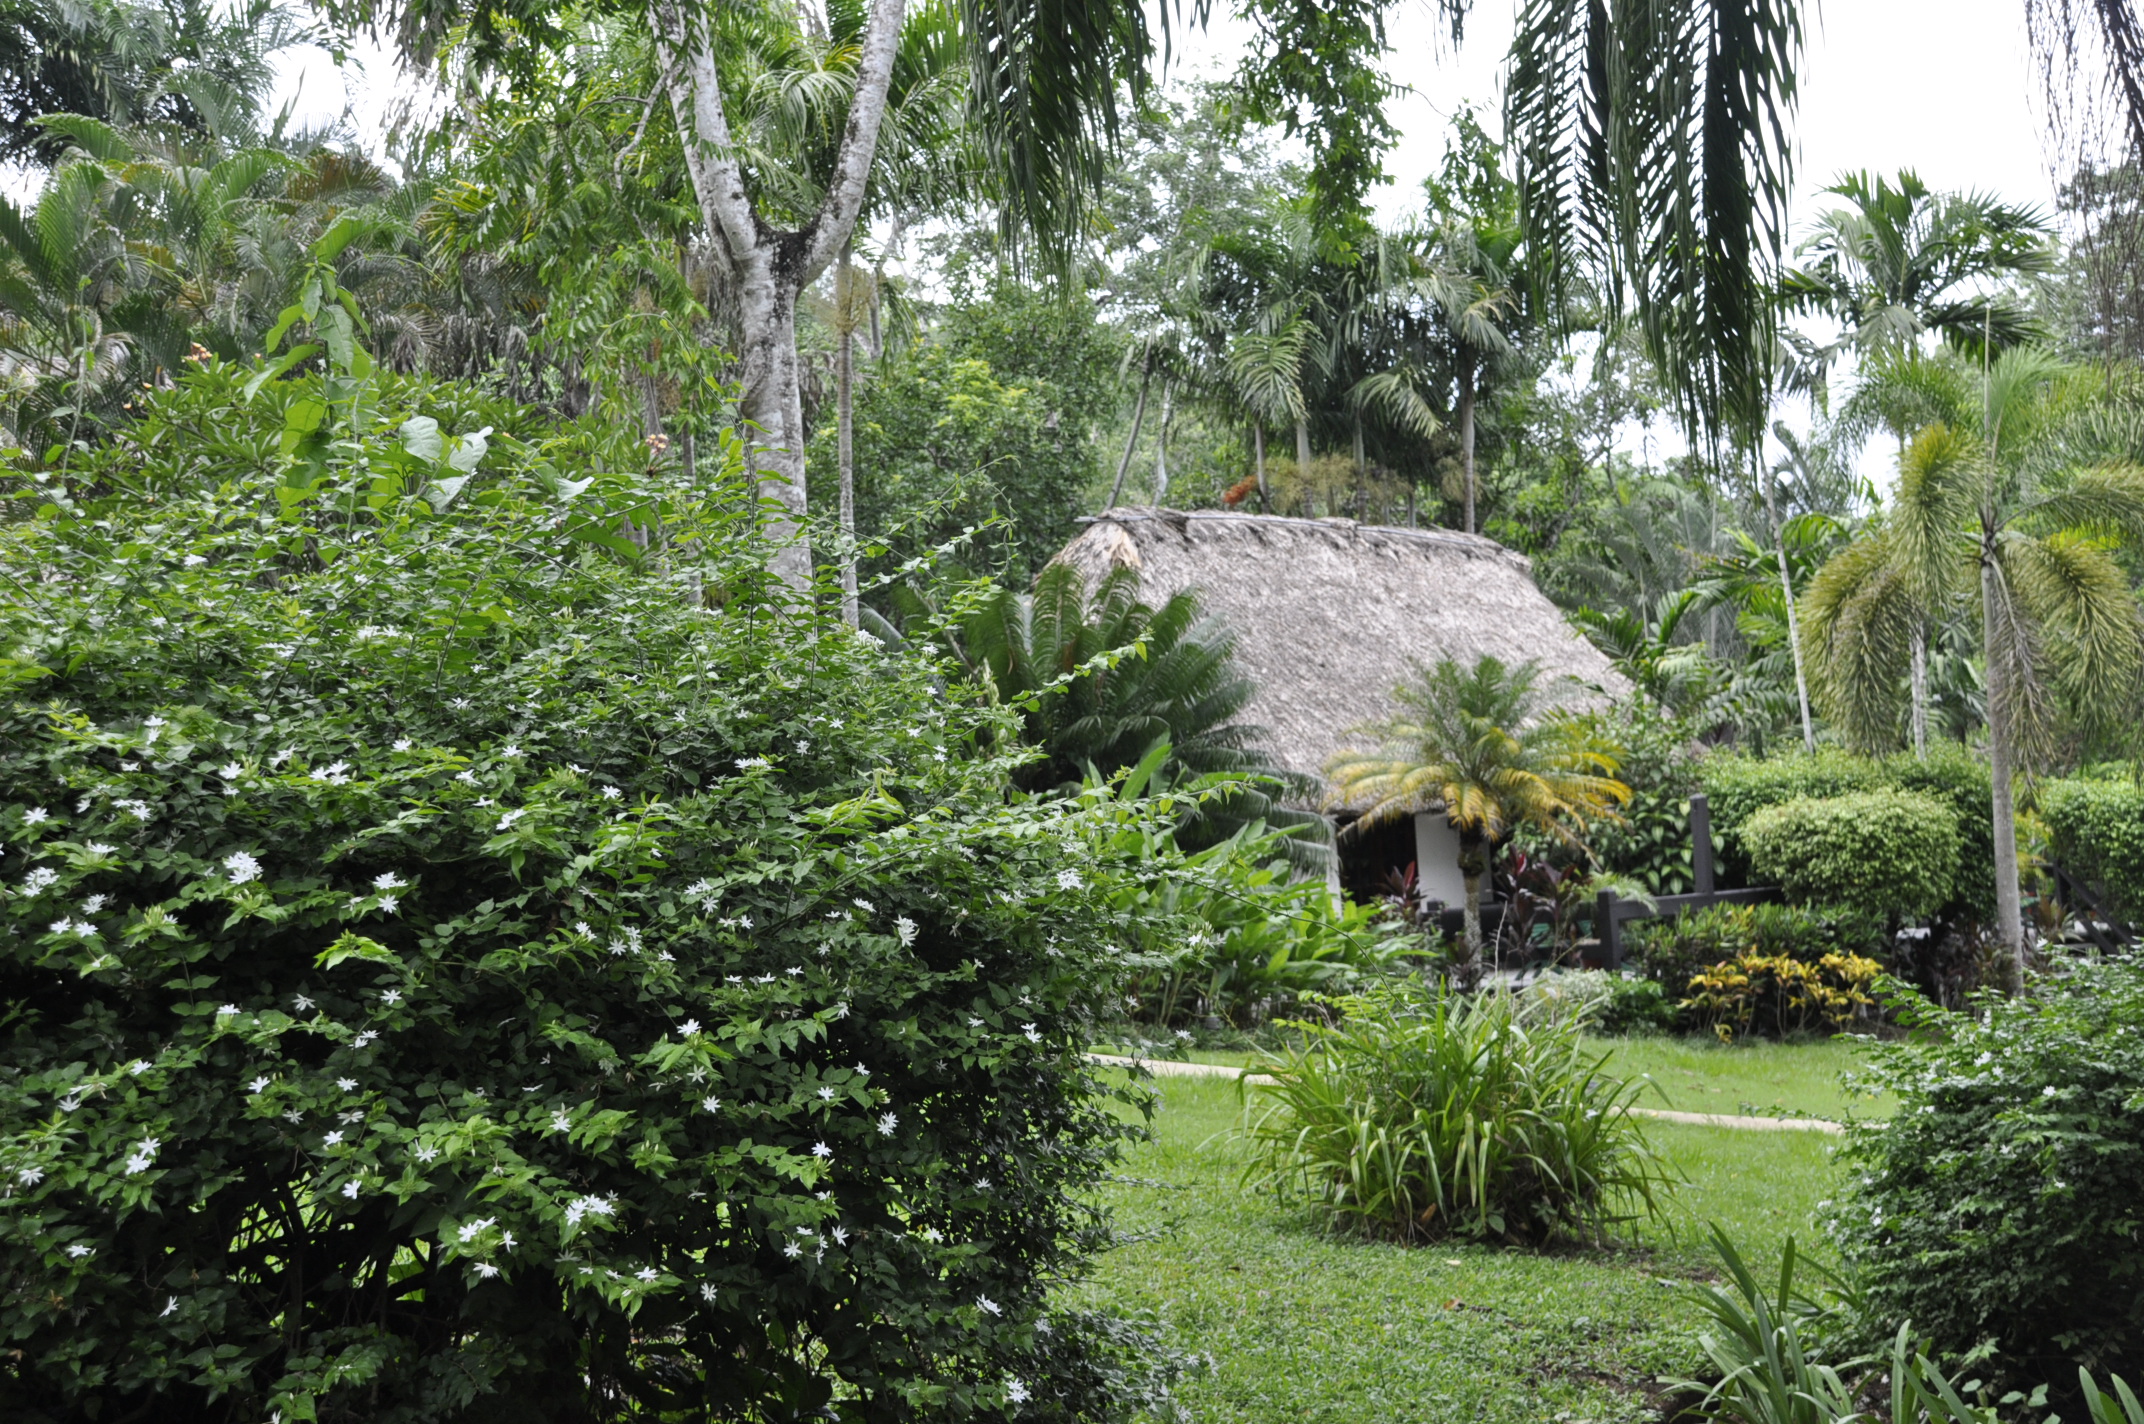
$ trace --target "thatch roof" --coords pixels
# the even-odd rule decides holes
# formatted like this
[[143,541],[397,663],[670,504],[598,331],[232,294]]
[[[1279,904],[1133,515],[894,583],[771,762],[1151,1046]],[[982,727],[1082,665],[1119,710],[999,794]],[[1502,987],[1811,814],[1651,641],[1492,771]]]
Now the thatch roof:
[[1260,689],[1246,716],[1268,730],[1267,748],[1287,767],[1317,778],[1333,752],[1365,741],[1348,730],[1392,713],[1391,691],[1419,665],[1449,657],[1469,663],[1488,653],[1508,662],[1538,661],[1544,689],[1568,705],[1589,705],[1628,692],[1628,684],[1534,584],[1529,560],[1488,538],[1446,530],[1365,526],[1344,518],[1307,519],[1228,512],[1124,507],[1100,516],[1056,557],[1079,568],[1091,587],[1115,566],[1139,570],[1142,600],[1156,603],[1185,588],[1196,588],[1205,611],[1221,616],[1238,636],[1237,660]]

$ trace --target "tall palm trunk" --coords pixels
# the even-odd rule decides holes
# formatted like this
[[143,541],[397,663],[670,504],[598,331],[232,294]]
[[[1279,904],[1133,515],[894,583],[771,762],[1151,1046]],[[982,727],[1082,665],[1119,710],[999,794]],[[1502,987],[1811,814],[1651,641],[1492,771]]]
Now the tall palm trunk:
[[1302,481],[1306,511],[1311,518],[1316,516],[1315,496],[1310,481],[1310,446],[1307,427],[1307,417],[1298,414],[1295,421],[1296,462],[1298,478]]
[[2015,996],[2022,992],[2025,967],[2025,949],[2016,847],[2012,780],[2014,760],[2010,731],[2012,697],[2011,668],[1999,651],[1999,609],[2002,596],[1998,573],[1989,550],[1981,556],[1984,645],[1986,656],[1988,735],[1998,928],[2005,948],[2003,971],[2005,993]]
[[842,618],[853,629],[860,624],[854,491],[853,434],[853,365],[856,319],[853,263],[850,244],[844,244],[836,271],[835,303],[837,334],[836,360],[838,500]]
[[1459,979],[1463,988],[1470,988],[1480,971],[1483,945],[1480,906],[1481,886],[1489,867],[1489,846],[1486,838],[1478,833],[1460,830],[1458,865],[1463,881],[1462,932],[1464,958],[1455,965],[1455,977]]
[[1916,760],[1926,760],[1928,713],[1927,658],[1927,629],[1925,620],[1918,620],[1913,630],[1910,653],[1911,714],[1911,737]]
[[1114,508],[1121,494],[1126,475],[1140,434],[1152,372],[1152,363],[1149,359],[1143,370],[1131,426],[1105,509]]
[[1472,359],[1462,360],[1458,408],[1460,418],[1464,484],[1465,533],[1476,533],[1477,485],[1475,455],[1475,383]]
[[1158,507],[1164,502],[1168,484],[1168,471],[1166,458],[1167,442],[1172,411],[1173,382],[1165,380],[1163,397],[1157,429],[1154,487],[1152,501]]
[[1262,514],[1270,511],[1270,498],[1265,466],[1263,436],[1262,427],[1254,421],[1252,428],[1254,443],[1254,469]]
[[[1813,725],[1803,651],[1799,638],[1796,604],[1784,542],[1784,525],[1776,506],[1776,475],[1763,481],[1767,509],[1775,528],[1775,550],[1782,587],[1790,649],[1795,676],[1805,750],[1815,752]],[[1758,456],[1752,448],[1753,461]]]

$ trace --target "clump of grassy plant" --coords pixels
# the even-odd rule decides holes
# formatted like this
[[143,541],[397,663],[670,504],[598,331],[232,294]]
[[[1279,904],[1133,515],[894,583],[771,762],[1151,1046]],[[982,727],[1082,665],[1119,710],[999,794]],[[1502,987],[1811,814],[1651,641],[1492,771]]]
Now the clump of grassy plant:
[[1612,1077],[1582,1039],[1582,1018],[1543,1012],[1507,995],[1423,995],[1390,989],[1334,1001],[1335,1022],[1305,1025],[1302,1043],[1262,1065],[1274,1082],[1258,1089],[1264,1106],[1251,1127],[1252,1176],[1283,1197],[1304,1202],[1345,1228],[1398,1240],[1427,1240],[1456,1234],[1537,1244],[1560,1238],[1598,1239],[1616,1224],[1657,1216],[1671,1177],[1629,1111],[1642,1085]]

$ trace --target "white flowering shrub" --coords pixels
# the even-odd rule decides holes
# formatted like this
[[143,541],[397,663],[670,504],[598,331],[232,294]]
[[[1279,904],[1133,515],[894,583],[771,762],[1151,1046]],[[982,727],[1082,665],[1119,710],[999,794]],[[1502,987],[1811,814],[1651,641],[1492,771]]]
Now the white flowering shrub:
[[1913,1037],[1879,1047],[1877,1082],[1897,1096],[1897,1114],[1855,1128],[1845,1155],[1853,1170],[1831,1227],[1868,1295],[1874,1319],[1908,1322],[1943,1350],[1961,1354],[1987,1343],[1994,1353],[1980,1369],[2012,1387],[2069,1389],[2081,1367],[2132,1374],[2144,1356],[2144,1001],[2144,967],[2109,963],[2038,982],[2032,999],[1983,999],[1969,1015],[1918,1007],[1906,1015]]
[[439,394],[376,383],[377,412],[308,489],[277,484],[274,429],[309,383],[273,383],[251,407],[216,370],[154,397],[135,435],[70,487],[29,490],[0,534],[0,678],[0,1418],[26,1419],[1077,1419],[1111,1417],[1158,1398],[1143,1335],[1049,1301],[1107,1234],[1088,1193],[1133,1125],[1083,1067],[1081,1024],[1116,993],[1120,935],[1101,892],[1125,803],[1028,804],[1005,794],[1008,766],[973,754],[991,716],[944,702],[926,655],[888,652],[810,608],[780,605],[762,574],[735,470],[699,473],[707,505],[662,470],[600,473],[619,453],[585,430],[492,432],[481,461],[451,467],[397,422]]

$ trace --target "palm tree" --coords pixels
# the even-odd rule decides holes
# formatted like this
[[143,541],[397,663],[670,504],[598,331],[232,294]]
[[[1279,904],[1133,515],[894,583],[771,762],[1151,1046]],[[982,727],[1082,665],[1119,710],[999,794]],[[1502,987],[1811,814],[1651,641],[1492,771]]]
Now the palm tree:
[[1489,221],[1467,222],[1449,221],[1435,234],[1427,261],[1411,285],[1437,309],[1448,342],[1457,386],[1456,412],[1461,446],[1465,532],[1475,533],[1478,486],[1475,459],[1476,404],[1481,381],[1495,363],[1508,360],[1516,351],[1510,331],[1522,314],[1516,267],[1522,237],[1518,227]]
[[[2020,347],[1990,363],[1984,380],[1980,429],[1938,420],[1920,431],[1906,448],[1894,505],[1879,526],[1829,563],[1808,596],[1804,630],[1825,711],[1851,742],[1871,747],[1889,744],[1897,728],[1896,687],[1913,635],[1932,600],[1978,598],[1986,679],[1999,930],[2006,948],[2006,988],[2021,990],[2025,960],[2013,811],[2013,777],[2048,760],[2060,710],[2103,727],[2134,717],[2144,669],[2144,614],[2111,544],[2144,535],[2144,450],[2121,458],[2065,439],[2066,368],[2040,351]],[[2090,460],[2064,469],[2048,459],[2049,450],[2087,452]]]
[[1379,739],[1377,750],[1341,752],[1327,766],[1335,804],[1366,804],[1350,832],[1421,812],[1442,811],[1459,838],[1465,949],[1471,963],[1481,950],[1479,890],[1495,849],[1515,829],[1528,826],[1573,842],[1589,821],[1607,816],[1629,799],[1630,789],[1615,779],[1620,757],[1584,723],[1552,708],[1533,662],[1511,667],[1486,655],[1470,668],[1446,658],[1394,690],[1402,713],[1361,730]]
[[[931,633],[991,698],[1021,707],[1024,741],[1044,754],[1015,773],[1016,785],[1033,792],[1069,792],[1092,773],[1106,775],[1135,766],[1158,745],[1171,749],[1153,784],[1160,788],[1218,774],[1244,783],[1229,793],[1194,805],[1178,832],[1187,849],[1211,844],[1258,820],[1287,831],[1289,856],[1307,869],[1323,869],[1327,841],[1321,816],[1280,806],[1280,795],[1307,796],[1306,779],[1281,769],[1263,748],[1264,730],[1239,720],[1257,690],[1234,662],[1235,636],[1219,620],[1203,614],[1195,593],[1182,590],[1155,608],[1139,600],[1137,571],[1114,569],[1089,593],[1080,570],[1063,562],[1046,566],[1030,595],[996,587],[971,613],[949,627],[923,595],[906,586],[895,588],[893,602],[907,636]],[[896,630],[874,619],[881,636]]]
[[1827,312],[1842,324],[1837,339],[1813,353],[1822,367],[1850,349],[1864,355],[1915,345],[1925,333],[1969,351],[1988,339],[1998,352],[2030,339],[2035,327],[2029,312],[2011,296],[1975,294],[1969,289],[2051,271],[2056,255],[2046,219],[2034,209],[2008,204],[1982,193],[1934,193],[1909,169],[1892,181],[1866,172],[1849,173],[1824,191],[1848,199],[1848,206],[1827,210],[1799,251],[1815,260],[1784,275],[1782,296],[1790,310]]

